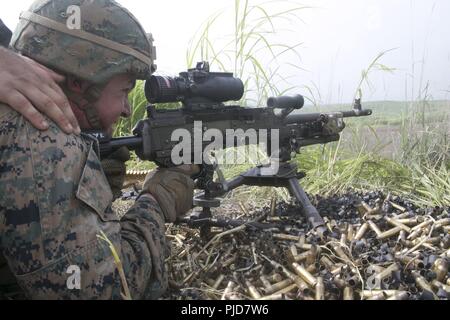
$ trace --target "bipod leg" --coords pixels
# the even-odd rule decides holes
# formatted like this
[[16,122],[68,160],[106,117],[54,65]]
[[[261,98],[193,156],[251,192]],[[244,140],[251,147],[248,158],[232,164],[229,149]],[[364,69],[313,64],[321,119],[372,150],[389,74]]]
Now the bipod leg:
[[293,196],[298,200],[302,207],[304,214],[312,228],[317,232],[320,237],[324,237],[327,231],[324,220],[323,220],[318,211],[312,204],[305,192],[301,186],[297,178],[290,178],[288,181],[288,188],[292,196]]

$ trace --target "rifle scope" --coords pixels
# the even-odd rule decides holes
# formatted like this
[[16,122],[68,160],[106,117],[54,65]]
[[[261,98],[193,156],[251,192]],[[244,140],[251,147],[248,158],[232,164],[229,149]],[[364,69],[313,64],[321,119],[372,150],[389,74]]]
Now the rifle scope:
[[233,73],[217,73],[209,72],[209,63],[199,63],[195,69],[191,69],[186,72],[180,73],[180,77],[174,77],[152,76],[146,83],[145,88],[145,92],[147,99],[150,103],[196,102],[201,103],[207,103],[209,102],[220,103],[228,101],[238,101],[243,97],[244,91],[244,84],[240,79],[233,77]]

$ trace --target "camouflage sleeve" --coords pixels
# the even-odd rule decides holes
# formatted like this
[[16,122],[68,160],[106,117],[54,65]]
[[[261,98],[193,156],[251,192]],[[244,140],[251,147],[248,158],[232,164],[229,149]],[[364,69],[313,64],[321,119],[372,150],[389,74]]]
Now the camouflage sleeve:
[[[98,159],[93,142],[87,138],[63,134],[56,125],[51,125],[50,131],[42,132],[35,129],[14,112],[5,112],[5,107],[0,106],[0,248],[19,284],[30,299],[121,299],[127,285],[133,299],[157,298],[167,287],[167,277],[164,262],[169,253],[166,242],[163,216],[155,200],[150,196],[141,197],[121,221],[111,208],[112,194]],[[107,238],[120,258],[126,279],[122,279]],[[98,237],[102,235],[107,235],[105,240]]]

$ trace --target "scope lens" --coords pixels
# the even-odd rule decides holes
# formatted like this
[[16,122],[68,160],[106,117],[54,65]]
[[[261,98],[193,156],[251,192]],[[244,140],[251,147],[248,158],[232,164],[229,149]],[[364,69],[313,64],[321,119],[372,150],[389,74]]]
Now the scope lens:
[[157,76],[153,76],[145,83],[145,93],[147,100],[151,103],[169,103],[178,101],[178,97],[180,94],[178,84],[176,79],[169,77]]

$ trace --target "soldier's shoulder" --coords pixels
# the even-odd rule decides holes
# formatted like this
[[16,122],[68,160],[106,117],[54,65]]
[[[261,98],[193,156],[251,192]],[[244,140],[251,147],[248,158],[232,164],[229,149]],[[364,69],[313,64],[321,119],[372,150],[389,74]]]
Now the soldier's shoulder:
[[8,116],[19,116],[19,114],[13,109],[8,105],[0,102],[0,121]]

